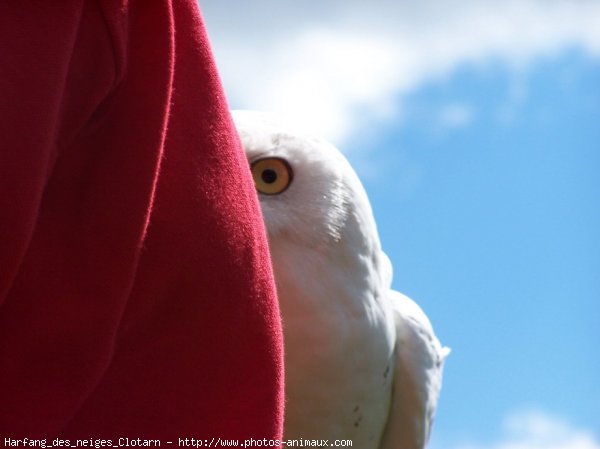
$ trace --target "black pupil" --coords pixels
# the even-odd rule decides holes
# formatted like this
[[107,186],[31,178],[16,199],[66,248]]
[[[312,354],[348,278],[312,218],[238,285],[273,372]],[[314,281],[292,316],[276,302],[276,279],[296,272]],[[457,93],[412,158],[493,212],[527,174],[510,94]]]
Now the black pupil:
[[270,184],[274,183],[277,179],[277,174],[275,170],[271,169],[267,169],[262,172],[261,177],[261,178],[265,183]]

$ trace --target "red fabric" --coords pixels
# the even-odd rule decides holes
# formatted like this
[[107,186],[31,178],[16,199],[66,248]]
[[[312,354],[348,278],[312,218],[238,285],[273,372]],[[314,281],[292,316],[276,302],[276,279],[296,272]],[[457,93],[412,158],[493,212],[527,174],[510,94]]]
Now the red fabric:
[[280,438],[282,426],[282,336],[265,235],[248,167],[235,134],[198,10],[194,0],[82,1],[37,2],[23,1],[0,2],[0,303],[0,435],[4,438],[163,438]]

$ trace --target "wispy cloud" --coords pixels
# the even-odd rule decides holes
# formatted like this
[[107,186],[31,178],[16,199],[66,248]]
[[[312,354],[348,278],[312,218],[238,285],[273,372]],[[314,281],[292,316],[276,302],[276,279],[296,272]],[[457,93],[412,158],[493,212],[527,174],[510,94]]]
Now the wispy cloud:
[[589,431],[577,428],[562,419],[542,411],[520,411],[507,416],[503,426],[504,434],[501,440],[490,444],[464,444],[454,449],[600,449],[600,441]]
[[[394,119],[400,111],[402,97],[426,82],[446,77],[463,64],[481,64],[491,60],[498,60],[521,70],[539,57],[556,55],[568,48],[577,47],[593,57],[600,57],[600,2],[592,0],[508,0],[500,2],[489,0],[423,0],[416,2],[385,0],[376,3],[353,0],[324,0],[300,2],[269,0],[246,2],[239,0],[221,0],[201,3],[227,93],[234,107],[270,110],[289,115],[296,123],[304,123],[307,129],[340,143],[369,127],[375,121]],[[454,114],[454,119],[460,124],[460,114]]]
[[461,103],[451,103],[453,104],[448,104],[441,108],[439,115],[439,122],[443,127],[452,128],[457,128],[469,125],[474,120],[474,113],[473,108],[469,105]]

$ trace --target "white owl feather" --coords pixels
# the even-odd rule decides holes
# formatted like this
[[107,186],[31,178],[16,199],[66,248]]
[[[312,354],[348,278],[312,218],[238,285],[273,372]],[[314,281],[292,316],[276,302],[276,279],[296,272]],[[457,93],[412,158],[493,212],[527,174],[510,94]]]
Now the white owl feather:
[[365,449],[422,449],[427,443],[441,385],[443,360],[450,350],[441,346],[426,316],[416,303],[391,289],[392,269],[388,258],[382,250],[369,201],[360,181],[345,157],[328,142],[304,136],[266,114],[250,111],[234,111],[233,116],[255,179],[267,231],[284,326],[286,384],[285,439],[351,439],[354,447]]

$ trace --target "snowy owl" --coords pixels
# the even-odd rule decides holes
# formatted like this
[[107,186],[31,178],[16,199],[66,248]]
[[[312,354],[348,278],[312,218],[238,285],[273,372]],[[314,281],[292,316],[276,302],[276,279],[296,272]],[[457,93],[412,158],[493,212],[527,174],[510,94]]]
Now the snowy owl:
[[390,261],[382,250],[368,198],[356,174],[342,154],[327,142],[302,135],[275,121],[271,116],[251,111],[234,111],[233,116],[251,168],[267,230],[284,327],[286,400],[284,438],[322,440],[351,439],[354,447],[365,449],[422,449],[427,442],[441,385],[443,360],[450,350],[441,347],[428,319],[416,303],[391,288],[392,272]]

